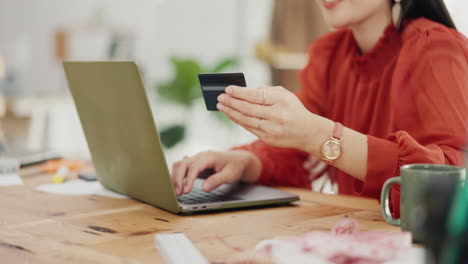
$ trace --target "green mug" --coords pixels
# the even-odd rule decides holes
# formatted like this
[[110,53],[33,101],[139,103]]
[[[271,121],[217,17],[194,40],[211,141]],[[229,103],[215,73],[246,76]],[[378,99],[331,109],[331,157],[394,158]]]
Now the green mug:
[[[414,227],[424,220],[425,212],[423,197],[428,183],[434,178],[441,177],[451,177],[455,178],[458,184],[464,184],[466,180],[465,168],[446,165],[424,164],[412,164],[401,167],[400,172],[401,176],[388,179],[384,184],[381,195],[381,208],[385,221],[393,225],[400,226],[403,231],[408,231],[412,233],[414,242],[422,242],[424,239],[424,234],[420,233]],[[396,219],[392,217],[389,206],[389,195],[390,189],[393,184],[400,184],[400,218]]]

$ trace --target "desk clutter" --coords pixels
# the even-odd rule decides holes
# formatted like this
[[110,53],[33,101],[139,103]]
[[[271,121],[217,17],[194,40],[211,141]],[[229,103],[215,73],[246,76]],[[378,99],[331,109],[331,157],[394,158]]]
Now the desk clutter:
[[265,263],[278,264],[322,263],[327,264],[336,263],[340,264],[367,263],[409,263],[414,264],[421,263],[425,263],[424,249],[412,248],[412,242],[411,233],[405,232],[359,231],[359,223],[351,218],[347,217],[341,221],[330,231],[317,230],[309,232],[300,236],[291,238],[266,240],[260,242],[254,250],[240,252],[231,257],[226,263],[231,264]]
[[[359,225],[356,220],[347,216],[330,231],[318,230],[307,233],[297,237],[261,241],[254,250],[242,250],[233,246],[234,251],[241,251],[228,258],[225,264],[305,264],[309,263],[328,264],[389,263],[405,263],[412,264],[425,263],[425,253],[423,248],[412,248],[411,232],[359,231]],[[192,263],[200,264],[209,263],[184,234],[177,233],[155,235],[155,246],[166,263],[177,264]]]
[[19,186],[24,185],[24,184],[20,176],[16,173],[11,173],[9,174],[4,174],[0,175],[0,186]]
[[110,190],[104,187],[100,182],[96,181],[87,181],[79,179],[74,180],[70,180],[60,184],[53,183],[40,185],[36,187],[36,190],[52,194],[61,195],[77,195],[81,196],[88,195],[96,195],[113,198],[122,199],[128,199],[128,197]]
[[19,186],[24,185],[23,181],[19,175],[19,170],[20,166],[19,162],[15,159],[5,158],[0,158],[0,186]]

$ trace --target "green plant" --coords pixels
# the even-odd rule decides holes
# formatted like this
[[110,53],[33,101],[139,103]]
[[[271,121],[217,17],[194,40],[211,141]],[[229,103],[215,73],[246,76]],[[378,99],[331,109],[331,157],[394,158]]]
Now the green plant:
[[[196,60],[191,58],[187,59],[176,57],[171,57],[170,61],[173,69],[173,77],[165,82],[156,84],[156,89],[159,96],[163,99],[180,105],[188,109],[191,107],[194,101],[202,96],[201,89],[199,85],[198,76],[199,73],[217,73],[239,65],[239,60],[235,57],[230,57],[222,59],[212,67],[204,67]],[[166,148],[171,148],[184,139],[186,127],[185,124],[176,124],[162,130],[160,134],[161,140],[163,144]],[[214,113],[217,118],[222,121],[228,121],[228,119],[223,115],[219,113]]]

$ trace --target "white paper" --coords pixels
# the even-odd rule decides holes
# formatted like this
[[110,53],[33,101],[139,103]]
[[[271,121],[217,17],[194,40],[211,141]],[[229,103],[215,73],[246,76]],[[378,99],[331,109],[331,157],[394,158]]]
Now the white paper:
[[62,195],[97,195],[114,198],[123,199],[129,198],[127,196],[114,192],[106,188],[98,181],[86,181],[77,179],[79,180],[73,180],[58,184],[44,184],[37,187],[36,186],[36,190],[48,193]]
[[12,174],[1,174],[0,177],[0,186],[15,186],[24,185],[24,184],[21,178],[18,174],[14,173],[10,173]]
[[178,264],[183,264],[187,263],[196,264],[209,264],[208,260],[207,260],[193,244],[183,233],[172,233],[168,234],[158,234],[154,236],[155,241],[155,245],[159,252],[165,263]]

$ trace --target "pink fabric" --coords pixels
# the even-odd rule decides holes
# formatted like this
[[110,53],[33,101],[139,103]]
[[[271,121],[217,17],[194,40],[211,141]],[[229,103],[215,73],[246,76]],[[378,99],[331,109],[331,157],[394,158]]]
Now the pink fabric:
[[412,247],[412,243],[411,234],[406,232],[387,232],[379,231],[359,232],[359,227],[356,220],[347,217],[336,225],[331,232],[323,231],[314,231],[293,239],[283,240],[273,240],[262,242],[257,248],[257,252],[263,252],[272,257],[272,259],[281,258],[280,254],[285,255],[290,253],[292,258],[294,255],[312,259],[319,259],[340,264],[382,263],[387,261],[394,260],[399,257]]

